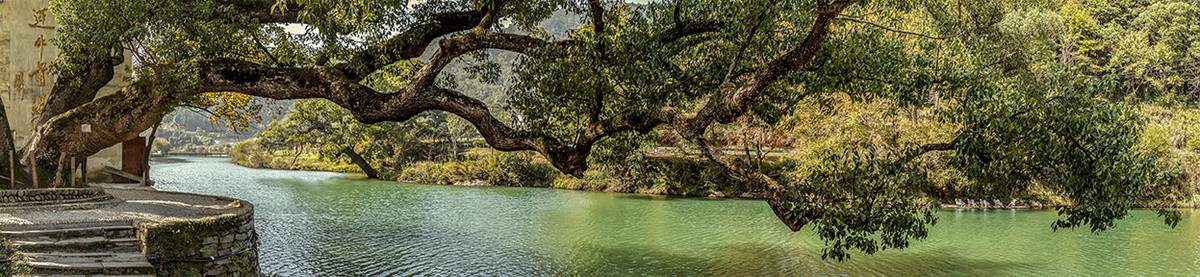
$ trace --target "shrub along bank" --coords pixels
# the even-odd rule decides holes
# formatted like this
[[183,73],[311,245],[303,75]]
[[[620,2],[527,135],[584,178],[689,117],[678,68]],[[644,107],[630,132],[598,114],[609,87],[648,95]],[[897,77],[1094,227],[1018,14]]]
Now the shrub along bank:
[[[476,151],[465,155],[462,159],[442,162],[426,161],[410,163],[403,167],[387,169],[380,172],[380,179],[412,183],[469,186],[545,187],[550,188],[666,195],[731,197],[759,197],[760,192],[730,176],[724,169],[709,161],[686,158],[650,158],[624,168],[607,168],[590,170],[580,179],[561,174],[547,162],[530,153],[497,153],[489,151]],[[234,147],[230,157],[235,164],[248,167],[293,170],[308,170],[353,173],[362,173],[359,168],[343,159],[322,160],[313,155],[302,155],[298,158],[276,155],[269,152],[244,152],[255,149],[252,142],[245,142]]]
[[[398,149],[378,167],[380,179],[417,183],[450,185],[546,187],[564,189],[671,195],[730,197],[761,197],[762,191],[739,180],[722,167],[685,150],[655,148],[661,145],[679,145],[669,132],[659,131],[624,145],[599,147],[591,169],[580,178],[562,175],[539,156],[529,153],[501,153],[481,148],[457,155],[434,152],[450,149],[444,146],[419,146],[419,157],[403,158]],[[738,150],[728,153],[741,156],[783,180],[802,182],[832,154],[867,145],[879,152],[900,151],[907,145],[950,140],[959,127],[939,122],[935,109],[895,108],[885,102],[856,103],[847,99],[834,99],[821,103],[801,103],[793,113],[772,124],[741,122],[713,130],[713,141]],[[1154,157],[1155,163],[1152,190],[1167,195],[1175,206],[1200,207],[1200,107],[1168,97],[1134,104],[1144,121],[1137,149]],[[955,198],[1016,199],[1052,205],[1067,205],[1063,198],[1048,192],[1047,184],[1036,184],[1026,191],[1007,191],[969,182],[951,163],[953,153],[923,156],[917,161],[931,179],[930,187],[922,189],[931,200],[951,203]],[[322,155],[320,151],[266,150],[255,141],[247,141],[233,146],[230,155],[233,162],[246,167],[345,172],[362,172],[345,156]]]

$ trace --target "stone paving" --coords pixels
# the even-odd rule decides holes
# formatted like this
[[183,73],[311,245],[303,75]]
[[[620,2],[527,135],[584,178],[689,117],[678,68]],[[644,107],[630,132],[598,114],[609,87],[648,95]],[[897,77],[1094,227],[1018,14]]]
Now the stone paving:
[[[235,199],[193,194],[157,191],[147,187],[117,184],[92,184],[111,195],[102,201],[88,203],[92,206],[82,208],[68,200],[42,202],[56,202],[61,204],[11,208],[0,208],[0,235],[10,240],[24,252],[35,276],[150,276],[157,271],[170,273],[178,269],[185,275],[224,276],[234,272],[226,265],[234,254],[232,249],[236,246],[255,251],[257,244],[257,236],[248,218],[252,213],[252,205]],[[222,258],[200,265],[200,271],[183,271],[177,268],[160,264],[161,268],[151,265],[138,234],[138,226],[231,217],[245,219],[246,223],[231,229],[227,239],[203,237],[204,247]],[[252,258],[250,266],[233,270],[257,272],[256,251],[240,256]]]
[[174,222],[215,216],[243,214],[250,208],[239,200],[202,195],[166,192],[107,184],[96,184],[95,186],[105,187],[107,192],[120,200],[116,204],[92,209],[76,210],[61,210],[47,209],[27,211],[0,211],[0,228],[15,227],[22,225],[36,225],[95,222],[132,222],[136,224]]

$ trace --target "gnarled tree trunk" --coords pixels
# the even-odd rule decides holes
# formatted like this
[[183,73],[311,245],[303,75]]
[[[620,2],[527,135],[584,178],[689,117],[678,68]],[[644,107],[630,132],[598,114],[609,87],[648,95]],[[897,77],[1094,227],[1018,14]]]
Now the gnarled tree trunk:
[[[33,183],[48,186],[62,186],[70,183],[73,174],[61,171],[65,168],[74,168],[74,165],[68,166],[61,164],[71,158],[84,159],[94,153],[85,154],[63,151],[57,147],[47,147],[52,145],[42,138],[42,129],[52,125],[51,120],[71,113],[75,109],[93,101],[100,90],[114,78],[114,66],[123,62],[120,48],[113,48],[114,56],[109,53],[95,53],[91,55],[85,68],[69,72],[64,72],[57,80],[35,125],[38,131],[22,148],[15,151],[23,168],[29,169],[29,173],[37,178]],[[88,122],[78,122],[73,127],[75,133],[80,133],[80,124]],[[35,164],[29,164],[31,155]],[[77,115],[85,111],[75,111]]]
[[378,178],[378,171],[371,166],[360,154],[353,150],[353,147],[347,146],[342,149],[342,153],[346,155],[351,159],[352,163],[356,164],[369,178],[376,179]]
[[[137,137],[139,133],[155,125],[189,93],[155,93],[153,89],[154,82],[136,82],[113,94],[96,99],[55,117],[38,127],[22,156],[22,161],[27,163],[32,158],[37,165],[31,168],[37,171],[38,183],[48,185],[64,185],[70,181],[65,174],[58,174],[58,164],[61,157],[85,158],[115,144]],[[83,133],[80,128],[84,124],[91,124],[91,132]]]

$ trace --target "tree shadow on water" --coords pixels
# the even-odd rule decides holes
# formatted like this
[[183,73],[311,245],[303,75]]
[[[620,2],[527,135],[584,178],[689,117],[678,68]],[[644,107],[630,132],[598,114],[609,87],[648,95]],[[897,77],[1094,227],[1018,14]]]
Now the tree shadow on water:
[[821,259],[821,250],[810,245],[761,243],[738,243],[695,251],[669,246],[631,245],[592,244],[578,248],[570,272],[581,272],[598,275],[632,275],[719,276],[740,275],[763,276],[809,276],[813,275],[858,276],[914,276],[1025,275],[1036,274],[1044,269],[1033,263],[1000,259],[981,259],[954,254],[949,247],[918,252],[888,250],[874,255],[859,254],[845,261]]
[[[1011,256],[1004,253],[977,253],[971,256],[962,255],[948,247],[941,247],[934,249],[923,249],[919,251],[889,250],[873,255],[858,254],[848,263],[857,265],[866,272],[855,273],[854,275],[862,274],[888,276],[979,276],[1014,275],[1021,276],[1046,274],[1045,270],[1036,263],[1012,260]],[[984,255],[990,258],[977,258],[972,256]]]

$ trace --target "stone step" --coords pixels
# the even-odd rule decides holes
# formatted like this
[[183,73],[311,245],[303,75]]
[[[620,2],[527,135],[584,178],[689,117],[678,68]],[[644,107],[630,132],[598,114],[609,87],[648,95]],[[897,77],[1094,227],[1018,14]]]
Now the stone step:
[[52,275],[89,275],[94,276],[98,274],[109,275],[145,275],[154,273],[153,267],[147,260],[145,256],[137,253],[30,253],[26,254],[29,259],[28,265],[32,268],[34,273],[39,276]]
[[146,275],[154,273],[153,267],[147,260],[145,256],[139,253],[27,253],[28,265],[33,269],[33,273],[37,276],[60,275],[88,275],[92,276],[101,275]]
[[107,262],[147,262],[146,256],[140,253],[120,253],[98,252],[91,253],[31,253],[25,254],[29,261],[36,262],[44,262],[74,264],[84,263]]
[[108,238],[97,236],[95,237],[84,237],[64,239],[45,239],[23,240],[13,240],[12,242],[20,248],[24,253],[52,253],[56,252],[67,253],[82,253],[103,251],[110,252],[141,253],[141,242],[136,238]]
[[145,261],[137,262],[114,262],[100,261],[102,262],[78,263],[33,262],[27,263],[32,269],[35,276],[59,275],[88,275],[92,276],[99,275],[149,275],[154,274],[154,269],[151,264]]
[[72,229],[82,228],[99,227],[122,226],[133,226],[133,221],[105,221],[103,222],[93,222],[71,223],[46,224],[24,225],[6,225],[0,226],[0,231],[20,231],[43,230]]
[[45,229],[19,230],[0,230],[0,236],[6,237],[12,240],[35,240],[39,241],[52,240],[58,240],[85,237],[101,237],[113,239],[118,238],[129,238],[136,237],[137,233],[137,229],[129,225],[98,225],[96,226],[66,227],[56,228],[52,226]]
[[49,275],[34,275],[40,277],[154,277],[154,275],[145,275],[141,274],[129,275],[118,275],[96,274],[90,274],[86,275],[80,274],[51,274]]
[[145,275],[141,274],[127,275],[118,275],[96,274],[90,274],[86,275],[80,274],[54,274],[46,275],[34,275],[40,277],[154,277],[154,275]]

